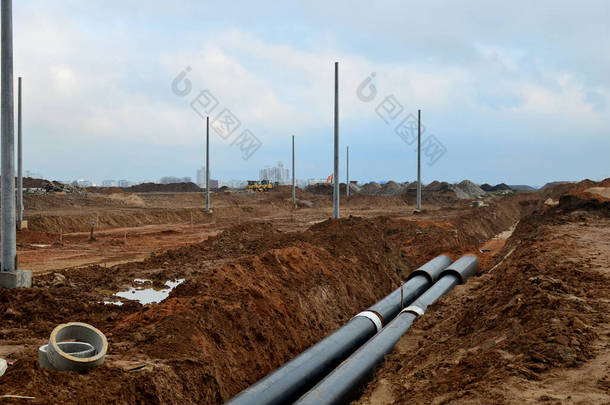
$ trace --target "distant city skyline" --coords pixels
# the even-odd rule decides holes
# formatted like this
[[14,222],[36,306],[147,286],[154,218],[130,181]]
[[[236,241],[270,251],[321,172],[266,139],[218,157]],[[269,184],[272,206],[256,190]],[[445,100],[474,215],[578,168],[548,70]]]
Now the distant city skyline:
[[[205,170],[205,167],[196,170],[197,175],[194,180],[187,176],[183,177],[165,176],[155,180],[151,179],[138,180],[122,179],[118,180],[114,179],[107,179],[96,182],[86,178],[66,179],[53,179],[38,173],[32,173],[38,175],[34,178],[42,178],[48,180],[87,187],[93,186],[102,187],[128,187],[139,184],[146,183],[168,184],[188,181],[197,184],[200,188],[205,188],[205,181],[199,182],[199,176],[200,172]],[[254,179],[250,177],[241,179],[210,179],[211,187],[214,188],[225,186],[233,188],[244,188],[248,180]],[[303,188],[311,184],[326,183],[328,177],[324,178],[309,177],[311,178],[295,178],[296,186]],[[390,178],[386,179],[382,179],[362,180],[350,178],[350,182],[362,185],[371,182],[375,182],[381,184],[391,181],[395,181],[401,183],[405,182]],[[523,184],[500,182],[505,184],[518,186],[525,185],[538,189],[547,184]],[[494,183],[484,182],[476,183],[474,184],[481,185],[487,183],[493,186],[501,183]],[[291,184],[292,179],[290,178],[280,184]],[[417,180],[415,179],[406,180],[406,182],[412,182]],[[264,178],[273,181],[278,181],[271,178]],[[266,169],[273,169],[273,167],[267,166]],[[432,182],[421,182],[425,185]],[[448,182],[454,184],[460,181]],[[340,182],[345,184],[345,179]],[[263,179],[259,174],[259,180]]]

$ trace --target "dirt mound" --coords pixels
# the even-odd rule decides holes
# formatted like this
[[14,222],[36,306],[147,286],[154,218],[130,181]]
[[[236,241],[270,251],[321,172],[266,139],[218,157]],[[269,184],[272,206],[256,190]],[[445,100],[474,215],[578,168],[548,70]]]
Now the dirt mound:
[[88,186],[87,191],[91,193],[110,194],[118,194],[123,193],[125,189],[118,187],[89,187]]
[[364,184],[361,188],[361,192],[362,194],[371,195],[378,195],[382,187],[377,183],[375,182],[371,182]]
[[401,194],[404,190],[403,186],[393,181],[387,181],[389,182],[383,184],[378,194],[383,195],[396,195]]
[[142,198],[135,194],[118,193],[108,194],[108,198],[118,201],[128,206],[145,207],[146,205]]
[[463,181],[453,186],[456,188],[456,195],[458,195],[458,198],[464,198],[468,199],[482,196],[486,194],[485,191],[472,182],[468,180],[463,180]]
[[333,193],[333,185],[328,183],[318,183],[316,184],[308,185],[305,190],[309,193],[319,195],[332,195]]
[[587,189],[586,189],[582,192],[591,194],[597,197],[601,197],[606,199],[610,199],[610,187],[592,187]]
[[44,188],[45,185],[49,183],[49,181],[44,179],[33,178],[29,177],[23,177],[22,179],[24,188]]
[[585,195],[585,190],[597,187],[610,187],[610,177],[599,182],[595,182],[588,179],[578,182],[557,182],[557,184],[551,187],[547,187],[544,189],[540,189],[540,191],[545,198],[551,198],[556,200],[563,196],[568,194],[575,195],[579,195],[585,198],[595,198],[594,194],[589,193]]
[[203,190],[194,183],[190,182],[184,183],[174,183],[166,184],[148,183],[144,183],[128,187],[124,189],[124,191],[131,192],[200,192]]
[[[324,195],[328,196],[333,195],[334,189],[334,185],[327,183],[319,183],[310,185],[305,188],[305,192],[309,194],[320,195]],[[346,183],[339,183],[340,195],[346,195]],[[306,198],[306,194],[301,197]],[[355,190],[352,187],[351,190]]]
[[568,181],[556,181],[554,182],[549,182],[543,185],[539,190],[546,190],[550,188],[553,188],[557,186],[574,184],[576,182]]
[[509,185],[509,187],[513,190],[518,191],[522,191],[529,192],[536,191],[537,189],[531,186],[527,185]]
[[480,186],[480,187],[483,191],[487,192],[508,191],[512,190],[512,188],[504,183],[501,183],[494,186],[490,185],[486,183]]
[[423,188],[426,191],[444,194],[454,193],[454,191],[451,184],[445,182],[433,181],[433,182],[427,185]]
[[350,186],[349,184],[350,189],[350,193],[354,193],[359,194],[361,193],[361,187],[357,184],[354,182],[350,182]]

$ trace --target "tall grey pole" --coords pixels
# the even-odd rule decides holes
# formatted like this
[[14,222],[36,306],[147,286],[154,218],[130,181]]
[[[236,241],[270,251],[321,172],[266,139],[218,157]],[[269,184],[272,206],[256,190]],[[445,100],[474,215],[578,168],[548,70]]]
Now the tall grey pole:
[[22,166],[22,79],[20,76],[18,79],[18,167],[17,200],[17,212],[18,216],[17,220],[20,228],[23,220],[23,189]]
[[339,166],[339,128],[338,123],[339,107],[338,96],[339,98],[338,85],[338,62],[335,62],[335,93],[334,116],[334,171],[333,175],[334,185],[333,196],[334,218],[339,220],[340,189]]
[[292,135],[292,201],[293,205],[296,204],[296,191],[295,186],[296,188],[295,177],[295,137],[296,136]]
[[417,211],[421,210],[421,110],[418,110],[418,156],[417,171],[418,169],[417,178]]
[[349,146],[347,146],[346,163],[346,194],[349,198],[350,193],[350,189],[349,172]]
[[209,115],[206,119],[206,212],[210,213],[210,162],[209,139]]
[[16,226],[14,149],[14,145],[13,62],[12,19],[12,0],[2,0],[1,15],[1,118],[1,163],[1,223],[2,271],[16,271]]

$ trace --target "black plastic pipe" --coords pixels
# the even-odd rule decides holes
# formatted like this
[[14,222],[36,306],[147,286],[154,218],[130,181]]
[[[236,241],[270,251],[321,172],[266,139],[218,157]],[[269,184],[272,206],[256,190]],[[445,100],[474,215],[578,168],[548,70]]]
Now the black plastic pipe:
[[354,317],[346,324],[284,365],[246,389],[226,403],[230,405],[264,405],[292,403],[311,388],[327,374],[376,333],[400,312],[404,305],[408,305],[431,286],[441,273],[452,262],[447,256],[441,255],[423,265],[412,273],[406,283],[372,306]]
[[423,315],[427,307],[452,289],[455,285],[463,283],[477,271],[478,261],[476,256],[464,256],[443,271],[438,281],[412,304],[401,311],[399,315],[325,378],[295,403],[299,405],[317,405],[344,404],[354,399],[359,393],[364,383],[371,378],[378,364],[383,361],[385,355],[391,352],[402,335],[406,332],[417,317]]

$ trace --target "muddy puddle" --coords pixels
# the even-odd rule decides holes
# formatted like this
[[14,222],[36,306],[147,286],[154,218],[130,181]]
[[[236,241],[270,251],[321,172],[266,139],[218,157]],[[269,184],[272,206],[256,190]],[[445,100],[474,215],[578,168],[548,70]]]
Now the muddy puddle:
[[[165,283],[166,288],[156,289],[152,287],[148,288],[144,288],[140,286],[134,287],[126,291],[117,292],[114,296],[137,301],[143,305],[160,302],[167,298],[173,289],[184,282],[184,279],[179,279],[177,280],[170,280]],[[151,281],[143,279],[137,279],[133,281],[138,284],[144,284]],[[106,304],[122,305],[121,301],[105,301]]]

